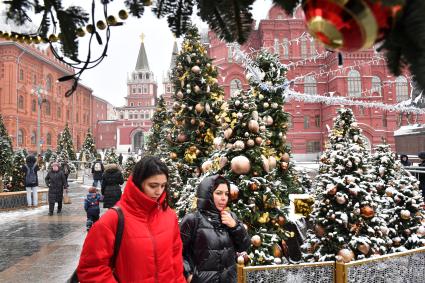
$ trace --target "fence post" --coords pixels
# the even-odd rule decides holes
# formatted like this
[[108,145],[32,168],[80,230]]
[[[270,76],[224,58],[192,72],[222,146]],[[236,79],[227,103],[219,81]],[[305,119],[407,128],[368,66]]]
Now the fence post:
[[336,282],[334,283],[346,283],[347,281],[347,275],[346,266],[345,264],[340,262],[336,262],[336,266],[335,273],[336,271],[335,278]]
[[244,277],[243,271],[244,265],[245,264],[241,264],[237,263],[237,283],[243,283],[245,282]]

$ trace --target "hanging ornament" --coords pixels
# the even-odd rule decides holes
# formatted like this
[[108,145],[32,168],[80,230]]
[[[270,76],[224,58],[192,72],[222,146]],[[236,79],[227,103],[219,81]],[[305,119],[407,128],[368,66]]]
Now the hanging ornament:
[[372,218],[374,216],[374,212],[373,208],[372,208],[369,206],[365,206],[360,209],[360,211],[361,215],[365,218]]
[[273,255],[275,258],[279,258],[282,257],[282,249],[279,244],[276,244],[276,242],[273,246]]
[[177,137],[178,142],[182,143],[186,141],[187,141],[187,135],[183,133],[179,133]]
[[382,1],[362,0],[341,1],[327,0],[305,0],[303,7],[306,20],[306,24],[310,34],[328,47],[334,49],[346,51],[355,51],[361,49],[371,48],[376,41],[382,39],[385,33],[391,29],[397,15],[401,9],[401,5],[383,5]]
[[347,263],[351,262],[354,258],[354,252],[350,249],[341,249],[338,253],[337,258],[336,256],[337,261]]
[[420,226],[417,230],[416,233],[419,237],[421,237],[425,236],[425,228],[424,226]]
[[202,113],[204,109],[204,106],[200,103],[199,103],[195,105],[195,109],[197,113]]
[[174,160],[175,159],[177,158],[177,154],[175,152],[171,152],[170,154],[170,158]]
[[253,111],[251,115],[253,120],[257,120],[258,122],[259,115],[258,111]]
[[284,170],[284,171],[288,169],[288,163],[286,162],[282,162],[281,165],[282,170]]
[[197,74],[200,73],[201,70],[199,66],[196,65],[192,67],[191,70],[192,72]]
[[269,173],[270,171],[269,163],[267,158],[263,155],[261,155],[262,162],[263,164],[263,168],[266,173]]
[[203,164],[202,162],[201,168],[203,173],[205,173],[209,171],[210,171],[211,167],[212,169],[213,162],[210,160],[205,161]]
[[221,156],[219,162],[220,169],[226,166],[228,161],[228,158],[225,156]]
[[255,236],[252,236],[251,240],[252,246],[253,244],[256,248],[257,247],[261,246],[261,237],[258,235],[253,235]]
[[225,139],[229,139],[232,135],[233,131],[231,128],[227,128],[224,132],[224,135]]
[[242,107],[243,109],[248,110],[249,108],[249,104],[245,103],[244,103]]
[[243,150],[245,147],[245,143],[243,141],[239,140],[238,140],[234,143],[233,148],[236,150]]
[[260,137],[256,137],[255,139],[255,143],[258,145],[261,145],[263,141],[264,140]]
[[255,191],[258,190],[258,184],[254,182],[252,182],[249,187],[251,191]]
[[323,237],[325,234],[325,228],[322,226],[318,224],[316,224],[314,228],[315,230],[315,234],[319,237]]
[[264,123],[268,126],[271,126],[273,123],[273,118],[270,116],[268,115],[263,118]]
[[346,196],[341,195],[337,195],[336,200],[337,203],[343,205],[341,204],[345,204],[347,200],[345,197]]
[[234,104],[236,105],[234,106],[239,106],[241,104],[240,100],[236,100]]
[[366,243],[361,243],[363,244],[359,244],[357,248],[359,251],[365,255],[367,255],[369,253],[370,249],[370,245]]
[[177,94],[176,94],[179,99],[182,99],[183,97],[184,96],[182,91],[178,91]]
[[381,177],[385,174],[385,167],[380,166],[378,169],[379,173]]
[[194,91],[195,93],[199,93],[201,90],[201,88],[197,85],[194,86]]
[[246,143],[247,147],[253,147],[255,144],[254,140],[250,139],[248,139]]
[[270,170],[272,170],[276,168],[276,166],[277,162],[275,157],[274,156],[270,156],[268,159],[268,162]]
[[290,155],[289,154],[285,152],[282,157],[282,159],[281,157],[282,161],[287,162],[289,162],[290,158]]
[[238,187],[236,185],[232,184],[230,186],[230,199],[232,200],[236,200],[238,199],[239,191]]
[[231,169],[234,173],[239,175],[246,174],[250,171],[251,167],[250,161],[247,157],[240,155],[242,156],[237,156],[232,159],[231,162]]
[[248,123],[248,128],[251,132],[256,133],[260,132],[259,131],[259,125],[257,121],[255,120],[250,120]]
[[401,210],[400,215],[400,216],[403,220],[407,220],[410,219],[411,214],[409,210]]

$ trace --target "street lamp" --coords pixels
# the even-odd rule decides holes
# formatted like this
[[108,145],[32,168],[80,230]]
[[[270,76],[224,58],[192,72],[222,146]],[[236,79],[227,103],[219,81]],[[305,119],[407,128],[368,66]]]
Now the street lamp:
[[37,95],[37,102],[38,106],[37,113],[37,131],[36,140],[37,150],[37,154],[40,154],[41,152],[40,146],[41,138],[41,111],[42,103],[46,101],[47,100],[43,99],[42,94],[46,94],[46,91],[40,86],[36,86],[35,88],[31,89],[31,93],[35,95]]

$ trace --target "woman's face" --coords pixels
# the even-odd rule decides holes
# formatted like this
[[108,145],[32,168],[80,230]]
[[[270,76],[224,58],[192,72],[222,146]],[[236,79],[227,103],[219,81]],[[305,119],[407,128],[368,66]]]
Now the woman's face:
[[228,186],[225,184],[221,184],[217,186],[213,193],[213,197],[214,203],[218,211],[220,212],[224,210],[226,208],[229,197],[229,193]]
[[144,180],[141,185],[142,191],[150,198],[156,201],[157,201],[164,191],[167,185],[167,178],[165,174],[157,174],[159,175],[154,175]]

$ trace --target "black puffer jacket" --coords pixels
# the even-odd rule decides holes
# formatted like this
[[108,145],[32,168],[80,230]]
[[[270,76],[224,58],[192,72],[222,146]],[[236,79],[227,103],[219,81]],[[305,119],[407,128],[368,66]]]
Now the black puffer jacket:
[[64,174],[61,170],[56,171],[50,170],[45,178],[45,182],[48,188],[49,188],[48,193],[48,199],[49,203],[60,202],[62,202],[63,196],[63,192],[64,188],[67,188],[68,186],[66,178]]
[[184,272],[186,277],[193,273],[192,283],[209,283],[213,282],[222,283],[230,283],[237,282],[236,273],[236,251],[239,252],[245,251],[250,245],[250,239],[242,223],[238,221],[234,213],[231,213],[232,217],[236,220],[237,224],[234,228],[230,228],[222,224],[220,214],[214,204],[213,195],[214,183],[218,175],[206,177],[197,188],[197,205],[198,211],[187,215],[183,219],[181,223],[181,236],[183,243]]
[[120,200],[122,194],[121,190],[121,186],[124,182],[123,175],[119,169],[116,165],[114,166],[105,166],[106,168],[102,178],[101,192],[104,197],[104,208],[110,208],[114,206],[116,202]]

